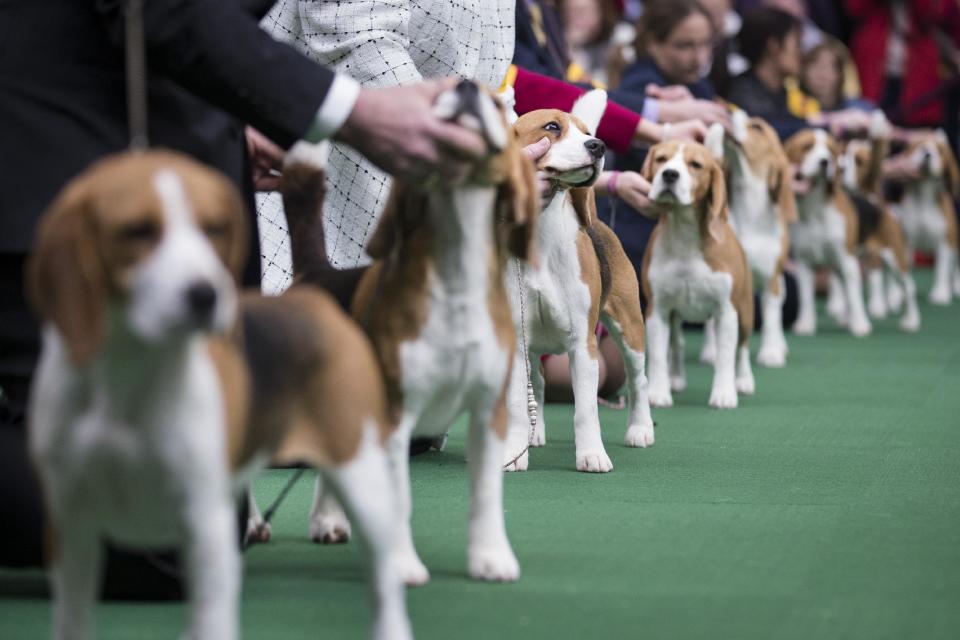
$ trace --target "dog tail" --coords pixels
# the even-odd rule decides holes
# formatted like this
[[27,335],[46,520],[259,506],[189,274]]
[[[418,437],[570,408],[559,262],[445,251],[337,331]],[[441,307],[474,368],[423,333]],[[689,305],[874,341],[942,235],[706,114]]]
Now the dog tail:
[[284,211],[291,240],[291,248],[294,278],[303,277],[331,267],[326,251],[323,223],[323,206],[325,198],[325,166],[330,147],[326,142],[315,145],[300,141],[293,146],[284,159],[284,166],[279,188],[282,197]]

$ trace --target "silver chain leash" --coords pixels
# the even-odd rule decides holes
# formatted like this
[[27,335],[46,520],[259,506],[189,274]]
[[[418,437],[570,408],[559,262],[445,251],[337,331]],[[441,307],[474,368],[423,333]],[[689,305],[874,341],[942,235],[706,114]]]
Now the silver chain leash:
[[520,308],[521,332],[521,347],[523,352],[527,381],[527,410],[530,426],[528,434],[527,445],[515,458],[505,464],[505,468],[517,462],[529,450],[532,437],[538,421],[538,405],[532,385],[532,375],[526,333],[525,289],[522,276],[520,260],[514,257],[514,262],[517,272],[517,278]]

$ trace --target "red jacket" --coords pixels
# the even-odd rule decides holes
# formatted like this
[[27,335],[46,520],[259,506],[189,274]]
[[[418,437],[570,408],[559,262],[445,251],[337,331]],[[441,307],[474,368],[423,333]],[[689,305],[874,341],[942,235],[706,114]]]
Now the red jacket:
[[[936,25],[956,40],[958,10],[953,0],[907,0],[910,22],[906,45],[906,56],[898,107],[904,112],[906,124],[938,126],[944,122],[943,99],[938,99],[912,110],[911,105],[919,98],[928,95],[940,85],[940,56],[933,32]],[[863,96],[877,103],[881,100],[885,82],[886,49],[892,21],[888,0],[843,0],[847,11],[859,23],[851,41],[851,52],[860,74]]]

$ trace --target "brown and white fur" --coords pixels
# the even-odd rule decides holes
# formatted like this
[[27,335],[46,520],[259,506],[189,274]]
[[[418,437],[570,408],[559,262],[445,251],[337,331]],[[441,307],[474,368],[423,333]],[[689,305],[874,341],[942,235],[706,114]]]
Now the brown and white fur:
[[[527,414],[527,365],[538,404],[543,407],[544,381],[539,364],[540,354],[568,353],[575,401],[574,426],[577,470],[589,472],[608,472],[613,468],[602,442],[597,401],[599,367],[596,325],[601,321],[621,349],[627,373],[628,408],[626,445],[645,448],[654,444],[654,430],[650,412],[645,373],[644,328],[636,275],[614,233],[596,217],[593,183],[603,168],[604,144],[592,135],[607,104],[605,91],[588,92],[574,106],[571,114],[556,110],[540,110],[524,114],[513,126],[521,145],[531,144],[546,136],[552,142],[549,150],[537,163],[538,170],[545,175],[551,187],[538,221],[537,238],[539,260],[537,264],[511,264],[507,279],[518,337],[527,337],[527,363],[520,348],[514,357],[509,402],[510,435],[505,460],[509,471],[525,470],[530,462],[527,447],[545,444],[545,423],[542,409],[532,432]],[[525,304],[521,318],[521,295]]]
[[643,282],[648,308],[650,402],[655,406],[673,406],[672,392],[684,389],[682,320],[702,322],[713,318],[716,334],[715,373],[708,405],[715,408],[736,408],[739,393],[752,394],[755,388],[748,343],[753,327],[754,308],[752,279],[745,254],[730,225],[723,171],[706,148],[696,143],[665,142],[651,148],[641,174],[651,182],[650,199],[660,208],[660,220],[652,234],[644,257]]
[[816,268],[827,267],[840,278],[845,299],[847,312],[844,322],[854,336],[862,337],[871,333],[872,327],[864,307],[861,272],[857,252],[859,225],[854,206],[842,187],[842,176],[838,165],[840,154],[839,146],[831,135],[820,129],[806,129],[795,134],[784,143],[788,158],[795,167],[799,178],[809,183],[808,192],[797,194],[798,221],[790,227],[798,288],[799,312],[792,331],[799,335],[814,335],[817,327],[814,285],[814,273]]
[[[789,252],[789,225],[797,220],[796,205],[790,182],[790,166],[776,133],[764,119],[748,116],[742,109],[732,112],[731,140],[726,138],[722,125],[712,125],[705,144],[726,169],[731,225],[744,250],[751,270],[754,288],[761,298],[763,324],[761,345],[757,355],[758,364],[768,367],[785,367],[788,348],[782,325],[782,307],[785,297],[783,270]],[[713,323],[709,320],[704,326],[704,344],[700,361],[712,362],[715,354]]]
[[[861,228],[859,235],[862,240],[860,248],[864,258],[868,287],[868,313],[879,320],[887,315],[886,289],[884,285],[884,271],[904,294],[903,310],[899,325],[902,331],[915,332],[920,329],[921,319],[916,297],[916,288],[910,270],[910,264],[903,231],[884,200],[882,184],[882,164],[887,155],[889,126],[882,112],[878,111],[873,116],[869,132],[870,140],[853,139],[846,143],[841,158],[841,166],[844,188],[865,200],[878,216],[872,228]],[[846,306],[839,278],[834,275],[831,279],[830,295],[828,299],[828,309],[834,317],[845,318]]]
[[488,154],[461,183],[426,187],[395,181],[389,204],[366,250],[377,261],[362,279],[351,308],[356,318],[366,326],[376,350],[387,383],[391,429],[388,448],[397,476],[404,529],[400,560],[407,583],[423,583],[430,577],[414,548],[409,522],[411,511],[408,453],[411,438],[442,438],[458,415],[469,413],[468,460],[470,475],[470,508],[467,557],[469,576],[480,580],[515,581],[521,572],[505,530],[502,496],[502,458],[507,429],[506,392],[516,342],[503,278],[509,256],[526,259],[533,254],[533,231],[538,205],[533,167],[509,132],[503,112],[492,96],[471,83],[461,83],[455,90],[441,96],[436,107],[440,116],[480,132],[487,141]]
[[917,249],[934,255],[934,279],[928,298],[932,305],[949,305],[953,297],[960,297],[960,265],[958,261],[958,232],[956,215],[954,209],[954,199],[960,195],[960,169],[942,130],[924,139],[915,142],[905,151],[922,177],[906,183],[900,207],[902,226],[907,238],[908,256],[912,257],[912,250]]
[[246,255],[246,230],[240,198],[226,179],[188,158],[168,152],[117,155],[97,163],[67,186],[41,223],[29,269],[28,286],[34,305],[44,320],[42,356],[35,376],[30,411],[30,449],[41,479],[51,531],[49,563],[53,590],[53,638],[91,639],[104,539],[129,547],[179,547],[183,552],[189,602],[188,638],[227,639],[237,638],[240,567],[234,500],[236,486],[266,460],[301,461],[318,467],[340,496],[368,544],[373,580],[374,638],[410,638],[402,582],[390,559],[399,525],[385,451],[386,427],[385,397],[372,350],[360,331],[323,292],[297,287],[276,300],[238,294],[234,282]]

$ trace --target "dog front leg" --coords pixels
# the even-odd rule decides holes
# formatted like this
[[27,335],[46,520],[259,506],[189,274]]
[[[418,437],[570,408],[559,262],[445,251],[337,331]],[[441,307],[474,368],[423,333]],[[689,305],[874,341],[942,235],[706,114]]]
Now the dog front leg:
[[[687,385],[684,362],[685,354],[685,342],[683,333],[682,320],[678,314],[673,314],[671,319],[669,360],[670,387],[672,392],[681,392],[685,390]],[[704,343],[706,349],[706,338],[707,326],[704,326]],[[701,361],[703,354],[701,351]],[[708,320],[708,324],[712,321]]]
[[[378,430],[372,425],[368,425],[356,455],[346,463],[326,469],[323,473],[330,486],[339,498],[357,529],[362,548],[366,551],[371,572],[371,596],[374,640],[406,640],[413,637],[406,608],[403,583],[405,573],[409,576],[410,558],[397,558],[397,544],[405,545],[401,538],[409,528],[409,518],[401,513],[401,500],[397,500],[397,496],[405,492],[409,497],[409,480],[399,485],[382,447],[378,444]],[[422,583],[429,576],[409,542],[409,550],[421,568]],[[409,437],[405,441],[404,446],[408,447]],[[404,448],[404,458],[409,455]],[[398,565],[397,560],[405,561]]]
[[188,533],[186,549],[190,602],[189,631],[186,637],[190,640],[231,640],[238,637],[238,601],[240,593],[240,563],[237,545],[236,520],[228,492],[224,492],[223,500],[191,505],[187,513],[187,525]]
[[309,534],[312,541],[318,543],[327,544],[346,543],[351,537],[351,525],[334,494],[330,489],[325,487],[322,476],[318,474],[315,483],[314,502],[309,519]]
[[849,327],[851,334],[858,337],[866,336],[872,331],[872,327],[866,314],[863,296],[863,287],[859,260],[851,254],[844,254],[841,258],[841,267],[847,300]]
[[716,356],[716,335],[715,322],[713,318],[708,318],[703,325],[703,343],[699,358],[700,362],[704,364],[713,364]]
[[934,269],[934,282],[929,295],[929,303],[936,305],[947,305],[951,302],[952,293],[950,281],[956,260],[956,251],[943,239],[939,244],[936,251]]
[[531,431],[529,441],[530,447],[541,447],[546,444],[545,435],[545,381],[539,358],[535,355],[531,354],[530,359],[530,375],[531,383],[537,405],[537,419],[536,424]]
[[83,518],[63,518],[58,525],[60,533],[55,541],[54,562],[50,571],[53,593],[53,620],[52,637],[56,640],[88,640],[94,637],[94,615],[102,568],[102,551],[101,540],[92,528],[83,524]]
[[395,560],[402,579],[407,585],[416,586],[425,584],[429,579],[429,572],[419,557],[414,545],[411,526],[412,508],[412,499],[409,474],[409,444],[416,420],[416,416],[406,412],[401,419],[400,424],[387,440],[387,452],[396,490],[397,503],[400,516],[399,531],[395,547]]
[[665,315],[656,308],[649,314],[646,325],[647,333],[647,349],[649,360],[649,369],[648,376],[650,405],[657,407],[669,407],[673,405],[669,381],[668,356],[670,334],[670,329]]
[[829,280],[828,293],[826,307],[827,312],[838,326],[847,326],[849,321],[848,312],[848,305],[845,299],[845,289],[844,284],[845,278],[842,279],[837,273],[831,272]]
[[[576,466],[578,471],[595,472],[609,472],[614,468],[605,450],[602,442],[597,399],[597,392],[599,376],[599,366],[596,336],[591,332],[585,339],[577,339],[575,348],[569,352],[571,377],[574,396],[574,422],[576,457]],[[588,344],[592,344],[593,350],[589,349]]]
[[709,400],[709,406],[716,408],[736,408],[738,403],[737,392],[735,384],[735,366],[738,332],[738,324],[736,311],[729,301],[725,301],[716,317],[717,337],[717,355],[712,388]]
[[[506,471],[527,471],[529,462],[529,448],[531,440],[531,433],[528,409],[527,384],[527,374],[523,351],[519,345],[514,353],[507,394],[507,439],[503,451],[502,468]],[[538,424],[542,417],[544,408],[541,402],[538,406]],[[536,357],[531,353],[531,360]],[[534,367],[531,363],[531,374]]]
[[871,266],[867,272],[868,298],[868,309],[870,316],[876,319],[882,319],[886,317],[888,311],[886,301],[885,293],[884,272],[882,266]]
[[787,351],[787,346],[782,324],[782,307],[785,297],[785,282],[782,274],[778,274],[774,276],[778,285],[776,294],[772,290],[774,280],[770,282],[761,295],[762,315],[763,321],[761,346],[757,356],[757,362],[762,366],[773,368],[785,367]]
[[795,270],[798,292],[798,315],[793,327],[793,331],[796,335],[811,336],[816,333],[817,323],[814,285],[814,274],[811,266],[802,260],[797,260]]
[[471,491],[468,542],[468,572],[473,579],[501,582],[511,582],[519,579],[520,571],[518,562],[508,541],[504,522],[502,492],[503,474],[502,459],[506,433],[506,413],[505,398],[500,397],[494,404],[474,409],[471,414],[468,436],[469,440],[468,461]]
[[896,283],[895,287],[901,294],[901,305],[904,310],[899,322],[899,327],[902,331],[910,333],[918,331],[921,323],[921,319],[917,302],[916,286],[909,268],[902,271],[892,250],[884,250],[881,255],[888,276],[888,280]]

